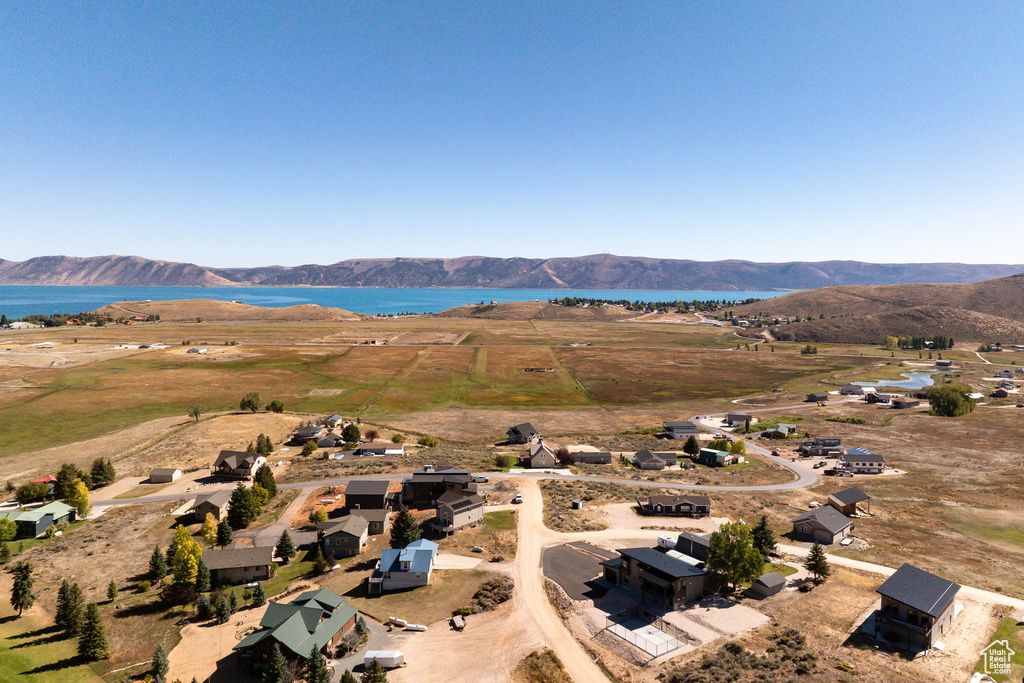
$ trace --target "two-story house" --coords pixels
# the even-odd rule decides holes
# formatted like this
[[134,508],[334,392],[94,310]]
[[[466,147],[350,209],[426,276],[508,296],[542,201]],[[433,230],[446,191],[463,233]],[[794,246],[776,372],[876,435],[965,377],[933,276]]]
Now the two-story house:
[[875,634],[886,642],[908,650],[928,650],[948,635],[955,613],[955,597],[961,586],[905,563],[876,590],[881,596],[881,606],[875,617]]

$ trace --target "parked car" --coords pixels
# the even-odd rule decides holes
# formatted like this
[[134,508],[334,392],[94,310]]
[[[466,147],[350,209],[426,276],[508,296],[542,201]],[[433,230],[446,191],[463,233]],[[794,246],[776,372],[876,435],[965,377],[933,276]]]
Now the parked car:
[[826,467],[828,463],[825,461],[821,461],[812,466],[816,469],[824,467]]
[[771,453],[771,455],[778,457],[780,457],[780,454],[778,450],[772,450]]
[[472,477],[471,481],[474,483],[488,483],[489,479],[488,477],[484,476],[477,475]]
[[522,502],[522,497],[521,493],[516,493],[512,499],[512,503],[517,504],[523,503]]

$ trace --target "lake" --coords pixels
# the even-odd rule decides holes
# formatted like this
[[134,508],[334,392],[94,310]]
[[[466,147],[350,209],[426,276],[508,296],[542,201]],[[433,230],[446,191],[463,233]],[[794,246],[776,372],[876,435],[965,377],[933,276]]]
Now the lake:
[[900,374],[908,379],[906,380],[888,380],[872,382],[852,382],[856,385],[866,387],[894,387],[912,391],[921,389],[930,386],[934,385],[933,375],[945,371],[941,370],[928,370],[904,373]]
[[539,300],[576,296],[587,298],[640,300],[645,301],[741,300],[752,297],[764,299],[779,296],[785,292],[658,291],[638,290],[467,289],[421,288],[193,287],[59,286],[0,285],[0,313],[16,319],[30,314],[78,313],[92,311],[103,306],[121,301],[208,299],[239,302],[268,307],[281,307],[302,304],[315,304],[369,314],[429,313],[467,304]]

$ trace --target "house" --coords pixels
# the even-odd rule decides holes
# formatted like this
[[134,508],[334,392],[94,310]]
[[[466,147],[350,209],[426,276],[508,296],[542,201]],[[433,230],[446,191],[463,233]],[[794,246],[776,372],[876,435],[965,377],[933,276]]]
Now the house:
[[892,407],[896,409],[907,409],[919,406],[922,401],[906,398],[901,398],[894,398],[892,401]]
[[407,507],[424,508],[434,507],[437,500],[449,490],[476,492],[477,488],[472,482],[472,477],[469,471],[447,467],[436,468],[431,465],[426,465],[423,469],[415,470],[410,478],[403,480],[402,501]]
[[360,509],[349,510],[349,515],[362,518],[367,522],[368,528],[367,532],[369,536],[385,534],[390,527],[390,520],[393,513],[390,509]]
[[869,404],[890,404],[892,399],[891,395],[876,393],[870,393],[866,395],[865,401]]
[[344,425],[344,418],[339,415],[335,414],[330,416],[326,417],[322,420],[322,424],[329,429],[332,429]]
[[823,403],[829,401],[829,394],[826,392],[815,392],[807,394],[806,402],[812,402]]
[[181,468],[154,468],[149,475],[149,479],[150,483],[170,483],[180,478],[182,474]]
[[845,384],[840,390],[840,395],[864,395],[864,391],[863,387],[855,384]]
[[375,442],[361,445],[355,449],[354,455],[361,456],[371,455],[376,456],[400,456],[405,455],[404,444],[400,443],[382,442]]
[[43,477],[29,480],[29,484],[45,484],[48,488],[48,492],[52,494],[57,480],[54,475],[46,475]]
[[188,349],[187,353],[192,354],[205,354],[209,351],[207,347],[193,347]]
[[520,444],[535,443],[540,440],[540,435],[529,422],[511,426],[506,433],[506,441],[511,444]]
[[369,589],[370,593],[413,588],[428,585],[438,549],[438,544],[420,538],[402,549],[384,549],[374,571],[369,578]]
[[439,498],[437,502],[436,515],[432,525],[438,532],[449,535],[461,529],[479,525],[483,520],[484,499],[476,493],[467,494],[460,491],[448,491]]
[[273,645],[277,644],[282,654],[291,662],[300,662],[308,657],[314,648],[326,653],[335,648],[341,640],[355,628],[358,612],[340,596],[326,589],[303,592],[290,603],[269,602],[260,623],[260,628],[249,634],[232,648],[239,653],[239,667],[261,672],[270,660]]
[[947,359],[940,359],[935,362],[936,367],[952,367],[954,361]]
[[796,539],[811,542],[815,541],[823,545],[830,545],[847,537],[852,533],[853,523],[833,507],[827,505],[805,512],[791,520],[793,527],[793,535]]
[[870,501],[871,497],[857,487],[852,487],[834,493],[829,495],[826,502],[844,515],[849,516],[855,515],[859,506],[863,508],[865,512],[870,512]]
[[776,572],[767,572],[753,582],[747,592],[750,597],[761,600],[776,594],[782,591],[786,584],[786,579],[780,574]]
[[340,435],[332,434],[328,434],[320,439],[317,443],[318,448],[336,448],[343,447],[346,442]]
[[740,413],[727,413],[725,420],[727,426],[732,427],[743,425],[748,425],[754,422],[752,415]]
[[992,376],[995,378],[1002,379],[1014,379],[1014,373],[1010,370],[1004,370],[1006,369],[995,372]]
[[798,446],[797,451],[802,454],[809,457],[834,457],[841,456],[844,452],[840,438],[836,437],[817,437],[809,441],[804,441]]
[[212,585],[235,585],[257,581],[267,581],[273,576],[274,556],[274,546],[252,547],[227,548],[219,550],[211,549],[203,550],[203,560],[210,572],[210,577]]
[[994,398],[1006,398],[1009,396],[1009,392],[1003,388],[999,388],[991,392],[990,396]]
[[580,451],[572,454],[573,459],[576,463],[591,464],[611,464],[611,452],[594,452]]
[[697,463],[713,467],[727,466],[733,464],[734,456],[726,451],[719,451],[714,449],[702,448],[698,454],[696,459]]
[[311,441],[318,441],[326,435],[326,430],[321,426],[315,425],[301,427],[292,433],[292,441],[299,443],[305,443]]
[[704,569],[686,560],[684,555],[675,551],[663,552],[655,548],[639,547],[618,549],[619,557],[600,563],[604,568],[604,579],[615,585],[625,587],[640,594],[642,603],[650,602],[656,607],[675,610],[704,596],[706,588],[707,573]]
[[704,517],[710,514],[710,500],[707,496],[691,495],[659,495],[647,497],[647,501],[637,500],[638,506],[643,513],[652,515],[673,516]]
[[699,427],[691,421],[669,421],[665,423],[667,433],[670,439],[684,440],[691,436],[698,437],[700,433]]
[[930,649],[938,641],[945,638],[955,615],[955,596],[960,589],[959,585],[905,563],[875,591],[881,595],[881,606],[875,616],[875,635],[890,644],[894,644],[907,650],[919,650]]
[[674,453],[670,454],[666,453],[654,453],[645,449],[634,454],[633,459],[633,463],[642,470],[661,470],[668,466],[677,464],[677,457]]
[[32,329],[39,329],[43,327],[42,325],[34,324],[29,322],[21,321],[16,321],[8,324],[9,329],[13,330]]
[[324,556],[343,557],[351,557],[359,554],[367,542],[369,527],[368,521],[363,517],[351,514],[340,518],[318,523],[318,539],[322,544]]
[[44,534],[49,527],[64,522],[71,523],[76,520],[77,513],[75,508],[60,501],[54,501],[30,510],[15,510],[7,512],[0,512],[0,519],[6,518],[16,524],[16,539],[34,539]]
[[856,447],[848,450],[837,462],[837,467],[844,468],[852,471],[856,474],[878,474],[883,472],[886,466],[885,458],[881,455],[860,447]]
[[691,532],[681,532],[676,541],[675,548],[677,551],[702,562],[706,562],[710,543],[710,534],[703,535],[695,534]]
[[1016,385],[1013,381],[1005,380],[1000,380],[997,385],[997,388],[1004,389],[1010,391],[1017,389]]
[[208,513],[212,515],[218,522],[226,519],[231,497],[233,492],[226,489],[198,495],[188,512],[192,514],[195,520],[200,523],[204,521]]
[[541,440],[531,445],[528,454],[520,458],[520,462],[523,467],[534,468],[551,468],[556,467],[558,463],[553,450]]
[[265,456],[255,453],[221,450],[215,462],[213,468],[216,474],[229,478],[252,479],[260,466],[264,465],[267,461]]
[[796,433],[796,425],[787,423],[781,423],[776,426],[765,430],[762,434],[763,438],[776,439],[783,439],[787,438],[791,435]]
[[353,480],[345,488],[345,508],[350,511],[354,509],[392,509],[395,495],[389,491],[390,482],[386,480]]

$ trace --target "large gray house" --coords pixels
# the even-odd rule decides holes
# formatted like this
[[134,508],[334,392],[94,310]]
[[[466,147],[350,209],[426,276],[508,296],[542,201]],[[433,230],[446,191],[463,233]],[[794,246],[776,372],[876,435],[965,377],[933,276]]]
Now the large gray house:
[[796,539],[811,542],[817,542],[823,545],[829,545],[842,540],[850,535],[854,526],[852,522],[835,508],[829,505],[825,505],[803,513],[792,520],[793,528],[793,535]]
[[886,642],[908,650],[920,650],[929,649],[947,636],[955,613],[955,596],[960,589],[959,585],[905,563],[876,590],[881,596],[881,606],[875,617],[875,635]]

